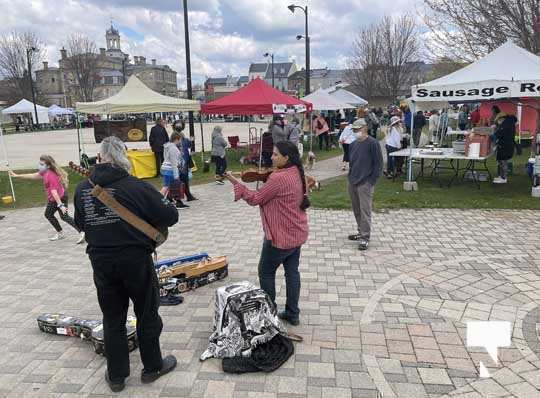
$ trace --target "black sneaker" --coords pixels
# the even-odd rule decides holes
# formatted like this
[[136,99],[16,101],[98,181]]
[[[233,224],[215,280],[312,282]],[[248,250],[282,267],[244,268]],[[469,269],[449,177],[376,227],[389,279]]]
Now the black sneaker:
[[110,388],[112,392],[119,392],[125,389],[125,380],[123,380],[119,382],[112,382],[109,377],[108,372],[108,370],[106,370],[105,373],[105,379]]
[[168,355],[167,357],[163,358],[161,370],[153,372],[148,372],[143,369],[141,373],[141,382],[145,384],[154,382],[155,381],[162,376],[172,371],[176,367],[177,363],[176,358],[172,355]]
[[189,206],[181,202],[176,202],[176,208],[181,209],[189,208]]
[[370,243],[366,240],[363,239],[359,241],[358,251],[359,250],[364,251],[368,249],[368,244]]
[[348,236],[348,240],[355,241],[361,240],[359,239],[361,238],[359,234],[352,234]]
[[294,326],[298,326],[300,322],[299,323],[299,318],[293,318],[289,316],[285,310],[278,312],[278,318],[284,320],[290,324]]
[[199,199],[193,196],[188,198],[187,199],[188,202],[194,201],[196,201]]

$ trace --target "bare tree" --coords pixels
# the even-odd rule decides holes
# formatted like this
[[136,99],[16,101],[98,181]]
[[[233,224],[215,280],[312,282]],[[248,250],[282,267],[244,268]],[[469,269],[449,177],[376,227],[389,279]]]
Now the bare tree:
[[[10,102],[14,102],[22,98],[31,99],[32,96],[29,77],[44,58],[45,54],[45,44],[31,31],[23,32],[14,31],[10,33],[0,36],[0,75],[6,80],[9,91]],[[30,60],[30,73],[28,70],[28,66],[27,53]]]
[[84,101],[88,102],[93,100],[94,89],[98,80],[98,57],[96,43],[86,36],[77,33],[69,36],[66,46],[67,56],[62,62],[64,68],[72,78],[75,83],[73,87],[78,97]]
[[467,63],[459,62],[444,56],[436,59],[433,63],[431,69],[427,74],[425,80],[430,81],[447,75],[453,72],[458,70],[467,65]]
[[417,61],[419,57],[419,46],[417,26],[413,18],[407,14],[398,18],[384,17],[377,23],[359,31],[353,43],[352,52],[349,62],[348,78],[368,100],[376,96],[385,96],[395,100],[402,91],[406,90],[419,79],[419,70]]
[[534,24],[540,15],[540,0],[424,0],[425,8],[421,14],[426,25],[430,31],[430,38],[426,45],[432,56],[437,57],[444,55],[452,59],[468,62],[474,61],[504,43],[507,39],[511,39],[520,46],[534,53],[540,52],[540,43],[534,32]]
[[419,50],[418,32],[416,22],[412,16],[406,14],[396,18],[384,17],[380,23],[380,34],[382,38],[382,59],[381,80],[383,92],[390,98],[395,99],[403,91],[409,91],[411,85],[419,82]]
[[353,42],[351,54],[348,61],[348,68],[346,75],[348,81],[358,88],[360,92],[368,101],[379,94],[380,84],[379,80],[381,60],[381,38],[378,25],[373,24],[368,27],[359,31]]

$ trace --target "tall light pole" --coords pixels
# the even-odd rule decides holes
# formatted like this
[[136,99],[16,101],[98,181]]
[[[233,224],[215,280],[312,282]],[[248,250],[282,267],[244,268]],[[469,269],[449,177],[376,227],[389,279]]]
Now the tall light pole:
[[[189,36],[188,15],[187,4],[187,0],[183,0],[184,21],[185,41],[186,65],[187,94],[188,99],[193,99],[192,89],[191,72],[190,53]],[[191,152],[195,151],[195,139],[194,126],[193,111],[188,111],[189,128],[189,132],[191,143]]]
[[[296,8],[300,9],[304,12],[305,16],[305,61],[306,67],[305,74],[306,72],[305,83],[305,95],[308,95],[310,92],[310,41],[308,27],[308,9],[307,5],[303,7],[292,4],[287,7],[293,14]],[[298,40],[298,35],[297,38]]]
[[30,86],[32,94],[32,98],[33,102],[35,118],[35,125],[39,125],[35,95],[32,77],[31,62],[30,57],[30,53],[38,51],[35,47],[31,47],[26,50],[27,59],[28,77],[30,82]]
[[274,82],[274,54],[272,53],[268,53],[268,52],[262,55],[265,57],[271,57],[271,77],[272,85],[273,89],[275,87]]

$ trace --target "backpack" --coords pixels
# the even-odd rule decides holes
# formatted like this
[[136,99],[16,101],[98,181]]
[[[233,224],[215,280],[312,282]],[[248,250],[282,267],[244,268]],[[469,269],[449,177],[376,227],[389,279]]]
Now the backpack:
[[319,129],[319,130],[323,128],[324,126],[322,122],[318,119],[317,120],[317,129]]
[[271,340],[278,334],[287,335],[286,331],[277,316],[276,308],[266,293],[248,281],[242,281],[226,286],[222,286],[216,290],[215,299],[214,330],[209,339],[208,348],[200,355],[200,360],[205,360],[212,357],[217,358],[230,358],[240,356],[249,357],[254,348]]

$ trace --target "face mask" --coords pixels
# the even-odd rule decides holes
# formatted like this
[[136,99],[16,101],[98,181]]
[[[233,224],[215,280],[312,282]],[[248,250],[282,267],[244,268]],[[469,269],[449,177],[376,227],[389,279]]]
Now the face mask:
[[39,163],[38,166],[38,172],[40,173],[44,173],[48,169],[47,165],[43,163]]

